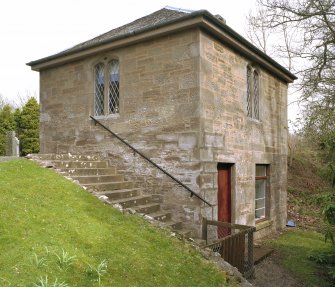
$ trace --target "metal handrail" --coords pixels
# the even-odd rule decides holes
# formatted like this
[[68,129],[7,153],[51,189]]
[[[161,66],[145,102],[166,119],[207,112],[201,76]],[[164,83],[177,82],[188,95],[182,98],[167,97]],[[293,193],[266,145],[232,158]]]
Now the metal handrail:
[[130,148],[136,153],[149,162],[154,166],[157,168],[181,186],[183,187],[191,193],[191,197],[194,196],[201,200],[203,202],[211,207],[212,207],[212,204],[211,204],[199,195],[172,175],[154,162],[134,147],[119,136],[99,121],[92,116],[89,117],[93,120],[94,120],[95,124],[98,124],[106,130],[123,143]]

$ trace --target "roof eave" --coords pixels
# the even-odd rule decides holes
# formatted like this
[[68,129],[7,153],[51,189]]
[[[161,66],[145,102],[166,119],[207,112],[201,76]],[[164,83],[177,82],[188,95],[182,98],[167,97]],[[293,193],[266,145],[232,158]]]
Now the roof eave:
[[[31,67],[32,70],[37,71],[64,63],[70,61],[76,60],[99,52],[103,52],[113,48],[113,49],[137,43],[151,38],[158,37],[178,31],[189,29],[198,25],[203,21],[202,13],[191,13],[177,19],[135,31],[109,39],[67,52],[66,51],[33,61],[26,64]],[[188,16],[192,14],[192,18]],[[203,11],[201,10],[196,12]]]
[[216,37],[220,38],[224,42],[242,55],[250,59],[276,75],[285,82],[290,83],[294,81],[297,77],[241,36],[206,10],[199,10],[176,19],[164,23],[139,30],[103,41],[67,52],[63,52],[51,56],[27,63],[33,71],[38,71],[63,64],[64,63],[80,59],[101,52],[130,45],[153,38],[196,27],[200,27]]
[[[246,45],[238,39],[234,37],[235,35],[228,34],[223,31],[209,21],[205,19],[201,25],[202,28],[222,41],[228,46],[230,47],[246,58],[257,64],[261,67],[273,73],[278,77],[285,82],[290,83],[297,79],[297,77],[267,55],[255,47],[254,46]],[[237,34],[236,32],[233,33]]]
[[[238,49],[241,54],[251,59],[267,69],[278,74],[279,77],[289,83],[291,83],[298,78],[297,77],[269,56],[248,41],[224,23],[207,11],[204,11],[204,16],[206,24],[205,29],[215,35],[226,41],[227,44],[234,48]],[[272,68],[269,67],[272,66]]]

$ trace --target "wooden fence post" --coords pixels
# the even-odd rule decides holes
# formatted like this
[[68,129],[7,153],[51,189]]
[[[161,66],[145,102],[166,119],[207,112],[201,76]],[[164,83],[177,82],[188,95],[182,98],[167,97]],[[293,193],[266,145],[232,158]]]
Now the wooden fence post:
[[207,218],[203,217],[202,220],[202,239],[205,240],[206,240],[206,245],[207,243]]
[[254,266],[253,243],[253,233],[255,230],[256,229],[252,230],[247,233],[248,235],[248,268],[250,273],[250,277],[253,276],[254,270]]

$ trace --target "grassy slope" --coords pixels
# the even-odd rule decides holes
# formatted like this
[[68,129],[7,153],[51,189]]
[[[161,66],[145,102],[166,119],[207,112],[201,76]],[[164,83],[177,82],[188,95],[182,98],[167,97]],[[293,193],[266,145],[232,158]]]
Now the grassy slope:
[[329,183],[320,177],[319,174],[320,166],[316,164],[317,160],[311,156],[303,154],[301,155],[297,154],[293,159],[288,167],[288,217],[296,222],[299,227],[316,230],[322,232],[324,225],[322,220],[320,207],[315,198],[320,193],[322,189],[329,187]]
[[[141,218],[134,216],[125,216],[112,208],[104,205],[97,199],[74,184],[61,177],[52,171],[38,167],[35,163],[27,160],[17,160],[0,164],[0,286],[32,286],[39,276],[47,276],[52,283],[55,279],[68,282],[69,286],[99,286],[86,272],[87,264],[97,265],[105,258],[108,262],[108,273],[102,277],[101,286],[229,286],[224,283],[227,277],[224,273],[220,272],[211,264],[204,260],[194,251],[177,240],[168,236],[164,232],[156,230]],[[64,268],[58,267],[56,254],[61,254],[63,249],[76,258],[72,264]],[[32,261],[34,254],[46,260],[46,266],[40,266]]]
[[324,275],[325,270],[322,270],[323,267],[310,260],[309,255],[322,252],[329,250],[330,245],[324,243],[324,234],[323,236],[324,225],[319,204],[315,201],[315,196],[320,194],[321,190],[328,187],[329,183],[319,176],[319,171],[321,166],[315,153],[307,147],[297,149],[288,167],[288,218],[293,220],[297,223],[297,228],[291,229],[287,232],[284,232],[278,239],[270,241],[270,245],[274,247],[279,252],[282,265],[296,278],[305,286],[330,286],[329,282]]
[[324,236],[317,232],[309,230],[303,230],[295,229],[297,230],[292,230],[281,235],[278,239],[270,241],[269,244],[277,250],[279,251],[281,264],[297,279],[306,287],[312,287],[316,286],[323,287],[330,286],[330,284],[325,277],[321,276],[322,271],[319,265],[309,259],[309,256],[317,253],[327,251],[330,245],[324,243]]

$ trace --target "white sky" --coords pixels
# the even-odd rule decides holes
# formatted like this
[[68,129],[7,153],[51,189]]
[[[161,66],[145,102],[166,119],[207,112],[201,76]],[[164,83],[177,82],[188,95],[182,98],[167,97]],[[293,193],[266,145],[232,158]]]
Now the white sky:
[[194,10],[205,9],[214,14],[219,14],[225,18],[228,25],[241,35],[245,35],[246,25],[246,17],[254,4],[255,0],[146,0],[121,0],[117,1],[105,0],[9,0],[1,2],[0,8],[0,94],[9,101],[18,103],[20,98],[24,98],[28,95],[38,97],[39,91],[39,74],[30,70],[26,63],[56,53],[141,17],[147,15],[168,5],[175,7]]

